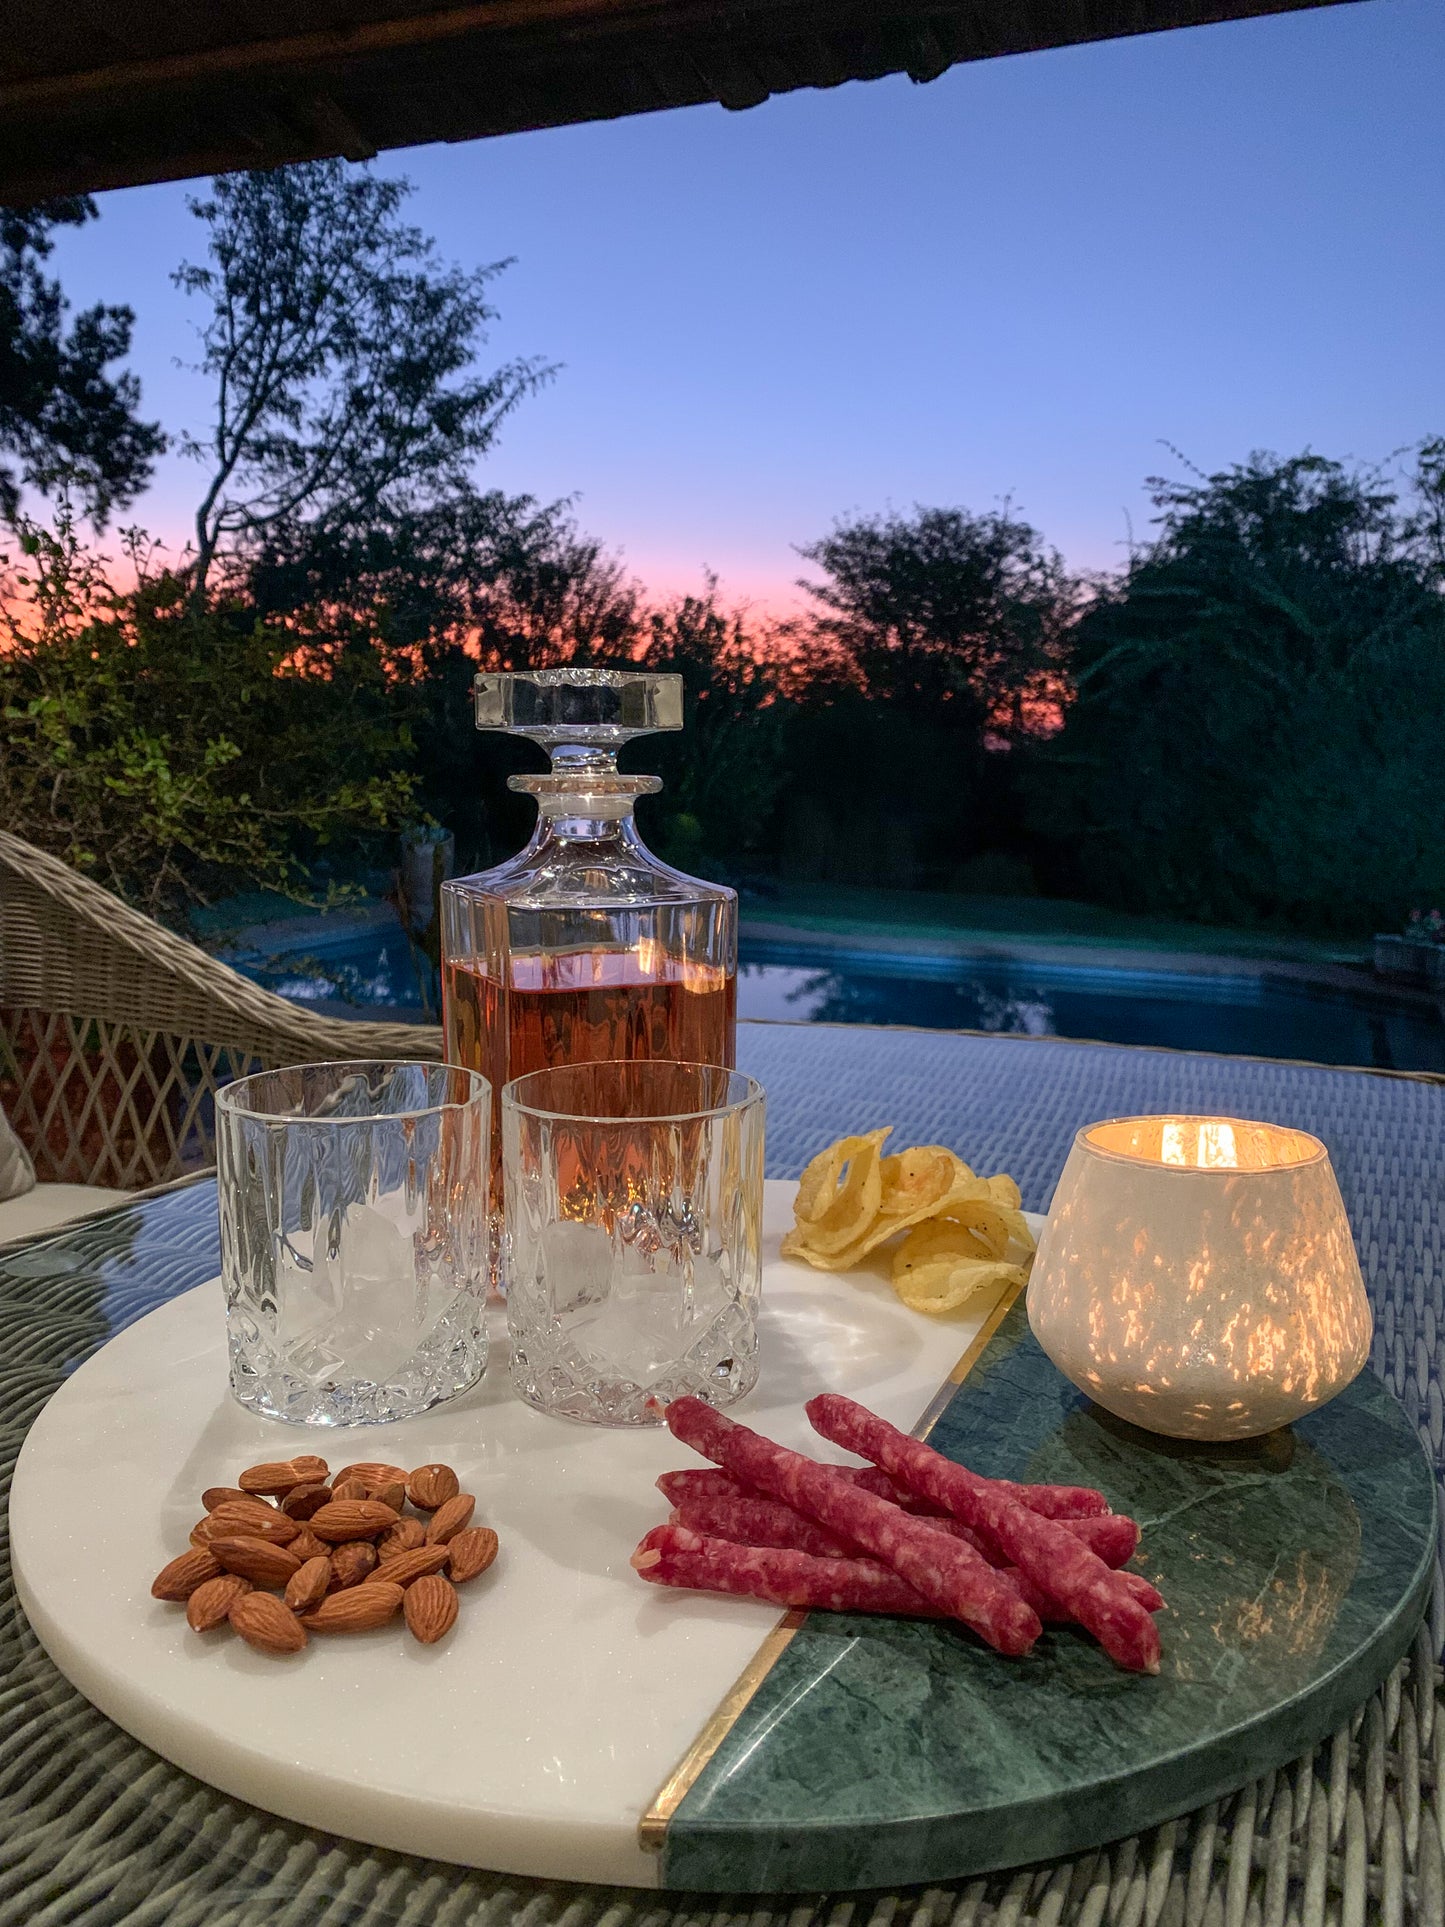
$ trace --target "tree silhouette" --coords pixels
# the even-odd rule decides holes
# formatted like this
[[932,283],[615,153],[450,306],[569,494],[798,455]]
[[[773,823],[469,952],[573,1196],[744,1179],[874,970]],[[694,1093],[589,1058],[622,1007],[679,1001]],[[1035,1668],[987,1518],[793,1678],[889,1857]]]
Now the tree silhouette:
[[423,508],[471,486],[470,464],[494,442],[502,418],[550,372],[534,361],[516,361],[482,377],[469,372],[493,314],[484,291],[505,262],[469,274],[435,265],[433,242],[399,217],[410,187],[329,161],[219,178],[192,210],[208,229],[208,263],[181,265],[174,282],[210,304],[198,367],[216,382],[212,424],[205,437],[184,437],[183,447],[210,471],[195,520],[194,596],[202,598],[218,550],[240,553],[288,526],[322,537],[366,527],[372,519]]
[[1389,924],[1414,902],[1445,895],[1445,792],[1439,782],[1439,714],[1445,703],[1445,580],[1442,576],[1440,443],[1426,443],[1403,486],[1311,453],[1283,459],[1267,453],[1192,482],[1154,481],[1159,532],[1086,614],[1076,630],[1074,697],[1063,731],[1040,756],[1033,818],[1070,855],[1070,887],[1124,906],[1231,922],[1273,917],[1317,928]]
[[140,385],[132,374],[106,371],[129,351],[134,317],[129,307],[99,304],[78,313],[66,328],[68,305],[57,281],[47,276],[41,265],[53,249],[53,229],[80,226],[97,215],[90,197],[68,197],[23,209],[0,207],[0,451],[19,457],[19,470],[0,464],[0,518],[15,515],[22,483],[48,493],[64,481],[71,500],[101,524],[113,508],[127,504],[145,486],[165,439],[157,425],[137,419]]
[[974,515],[962,509],[918,507],[910,518],[894,514],[839,522],[828,535],[798,551],[826,573],[825,583],[800,582],[818,607],[811,621],[812,640],[835,655],[835,666],[874,698],[931,721],[975,731],[1022,732],[1056,675],[1077,592],[1060,559],[1029,525],[1006,511]]

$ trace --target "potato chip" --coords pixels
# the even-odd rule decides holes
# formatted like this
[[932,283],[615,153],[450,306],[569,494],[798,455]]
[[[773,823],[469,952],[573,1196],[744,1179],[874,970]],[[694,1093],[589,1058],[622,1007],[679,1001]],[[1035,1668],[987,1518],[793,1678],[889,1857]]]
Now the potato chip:
[[956,1261],[993,1261],[996,1255],[988,1244],[967,1227],[951,1219],[932,1219],[915,1226],[892,1257],[892,1273],[895,1283],[918,1267],[945,1258]]
[[803,1174],[795,1207],[798,1234],[809,1249],[825,1255],[840,1250],[856,1241],[877,1216],[881,1200],[880,1152],[891,1126],[873,1132],[841,1139],[813,1158]]
[[841,1272],[856,1268],[868,1254],[856,1244],[833,1253],[823,1253],[810,1244],[803,1230],[796,1228],[783,1237],[780,1254],[785,1258],[800,1259],[816,1269]]
[[795,1208],[796,1227],[784,1237],[781,1253],[825,1271],[854,1270],[874,1251],[907,1233],[892,1256],[893,1285],[905,1305],[935,1315],[958,1308],[979,1290],[1006,1279],[1022,1281],[1024,1268],[1005,1262],[1011,1241],[1032,1252],[1034,1240],[1020,1211],[1018,1186],[1005,1174],[981,1178],[954,1151],[939,1145],[914,1146],[884,1158],[881,1149],[888,1129],[840,1139],[810,1161],[800,1183]]
[[801,1226],[821,1218],[836,1200],[839,1182],[849,1155],[849,1148],[857,1139],[844,1137],[828,1145],[808,1162],[800,1178],[794,1205],[795,1220]]
[[954,1183],[955,1163],[953,1155],[941,1147],[916,1147],[882,1159],[880,1165],[882,1184],[880,1209],[882,1216],[913,1219],[914,1215],[935,1208],[949,1193]]
[[1023,1273],[1020,1267],[986,1259],[949,1257],[945,1255],[916,1267],[903,1279],[895,1279],[895,1289],[901,1301],[910,1309],[936,1316],[957,1310],[967,1303],[981,1289],[1009,1282],[1022,1282]]
[[940,1147],[916,1147],[912,1150],[881,1160],[882,1200],[878,1216],[851,1247],[857,1260],[908,1227],[935,1214],[954,1188],[954,1156]]
[[839,1270],[851,1269],[872,1252],[915,1222],[930,1217],[935,1207],[922,1206],[913,1213],[895,1217],[881,1216],[852,1244],[833,1253],[816,1253],[799,1249],[790,1254],[785,1248],[784,1255],[804,1255],[819,1268]]
[[962,1159],[954,1157],[954,1179],[948,1196],[940,1206],[939,1210],[946,1210],[956,1203],[966,1203],[989,1199],[988,1181],[976,1175]]
[[940,1215],[940,1219],[966,1226],[995,1259],[1004,1259],[1011,1241],[1016,1241],[1026,1252],[1032,1252],[1036,1243],[1021,1212],[985,1199],[959,1203],[950,1203]]

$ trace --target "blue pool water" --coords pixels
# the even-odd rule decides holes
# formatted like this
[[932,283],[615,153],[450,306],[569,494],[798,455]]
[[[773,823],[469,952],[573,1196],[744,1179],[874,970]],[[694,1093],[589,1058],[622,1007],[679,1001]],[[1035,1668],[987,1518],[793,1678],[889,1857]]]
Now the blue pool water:
[[1083,964],[1042,964],[1019,960],[940,957],[756,945],[745,951],[740,971],[739,1015],[764,1018],[915,1026],[1038,1035],[1401,1070],[1445,1071],[1445,1023],[1437,1012],[1372,988],[1336,989],[1285,978],[1105,968]]
[[[739,976],[739,1015],[743,1018],[914,1026],[1042,1035],[1390,1069],[1445,1071],[1445,1022],[1437,1009],[1369,986],[1336,989],[1285,978],[1103,968],[1098,966],[831,949],[823,946],[744,943]],[[286,956],[234,958],[239,968],[287,997],[368,1011],[420,1012],[417,982],[405,937],[393,926],[309,938]]]

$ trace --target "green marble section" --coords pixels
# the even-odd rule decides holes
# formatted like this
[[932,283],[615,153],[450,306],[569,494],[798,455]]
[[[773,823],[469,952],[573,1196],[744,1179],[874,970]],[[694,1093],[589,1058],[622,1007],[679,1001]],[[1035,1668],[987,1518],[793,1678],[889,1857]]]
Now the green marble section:
[[962,1630],[926,1623],[813,1613],[803,1625],[673,1817],[664,1850],[663,1885],[683,1890],[800,1891],[936,1882],[1083,1851],[1188,1811],[1295,1757],[1334,1730],[1410,1647],[1430,1588],[1437,1517],[1433,1479],[1414,1430],[1383,1386],[1368,1372],[1327,1408],[1266,1439],[1214,1448],[1155,1438],[1101,1413],[1061,1378],[1031,1338],[1020,1301],[937,1423],[929,1442],[985,1473],[1098,1486],[1144,1529],[1136,1564],[1165,1592],[1163,1672],[1156,1679],[1122,1675],[1084,1634],[1049,1629],[1026,1661],[1003,1661]]

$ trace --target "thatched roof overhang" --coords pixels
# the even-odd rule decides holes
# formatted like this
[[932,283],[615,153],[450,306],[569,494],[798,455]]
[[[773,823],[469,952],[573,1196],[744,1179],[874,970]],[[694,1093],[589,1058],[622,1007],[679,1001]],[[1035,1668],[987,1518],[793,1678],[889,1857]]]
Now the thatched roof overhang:
[[415,0],[8,0],[0,49],[0,204],[335,155],[356,159],[418,143],[460,140],[712,102],[743,110],[779,93],[901,73],[927,82],[958,62],[1326,4],[1337,0],[938,0],[485,0],[440,7]]

